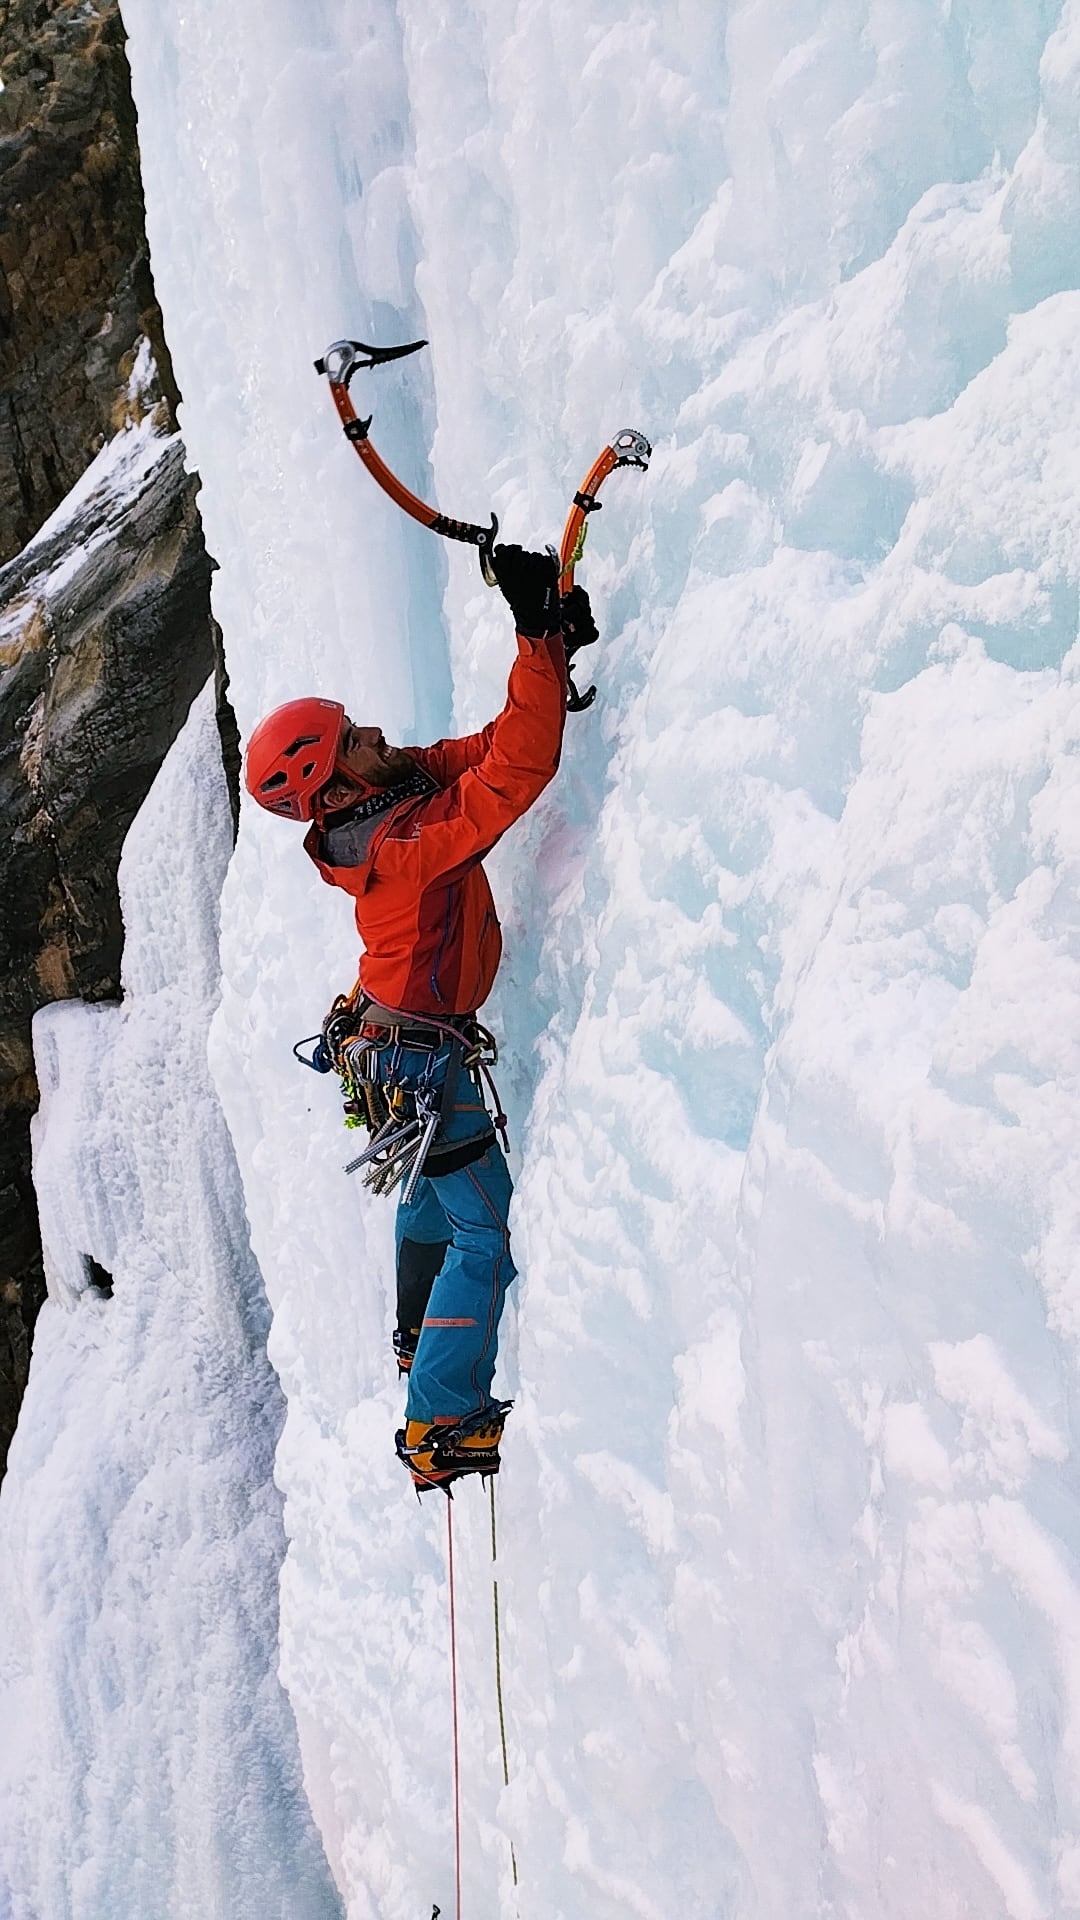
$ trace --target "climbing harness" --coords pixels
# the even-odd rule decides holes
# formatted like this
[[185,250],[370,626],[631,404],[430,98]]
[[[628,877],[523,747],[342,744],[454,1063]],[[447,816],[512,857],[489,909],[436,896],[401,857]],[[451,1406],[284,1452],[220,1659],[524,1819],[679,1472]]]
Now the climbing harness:
[[[319,1034],[295,1043],[294,1056],[317,1073],[336,1072],[341,1083],[347,1127],[365,1127],[371,1135],[367,1146],[344,1166],[346,1175],[364,1168],[363,1182],[373,1193],[390,1194],[403,1181],[402,1199],[408,1205],[424,1172],[434,1177],[459,1170],[482,1156],[494,1141],[496,1129],[507,1145],[507,1124],[491,1071],[498,1059],[498,1047],[491,1033],[469,1014],[445,1019],[384,1008],[354,987],[351,994],[337,996]],[[488,1116],[489,1125],[466,1139],[441,1143],[438,1138],[442,1116],[452,1111],[462,1071],[470,1077]],[[419,1077],[401,1075],[402,1055],[407,1051],[429,1056]],[[441,1081],[437,1072],[449,1046],[449,1055]]]
[[[497,584],[492,558],[499,521],[493,512],[488,527],[448,517],[419,498],[394,475],[373,446],[369,435],[373,416],[358,417],[348,389],[355,374],[416,353],[428,344],[426,340],[382,348],[352,340],[335,341],[314,364],[317,373],[326,376],[343,429],[369,473],[399,508],[438,535],[476,546],[483,576],[489,587]],[[622,466],[647,469],[652,450],[648,439],[634,428],[619,431],[596,459],[573,500],[563,531],[558,557],[560,594],[565,595],[573,587],[574,570],[581,558],[587,534],[588,516],[602,507],[598,492],[611,473]],[[595,687],[580,694],[571,677],[567,705],[571,712],[583,711],[595,699]]]

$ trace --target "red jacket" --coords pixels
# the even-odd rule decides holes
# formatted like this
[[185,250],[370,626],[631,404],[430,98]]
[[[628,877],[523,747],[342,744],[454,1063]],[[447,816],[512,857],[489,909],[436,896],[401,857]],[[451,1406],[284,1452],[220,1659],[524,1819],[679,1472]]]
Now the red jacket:
[[460,1014],[478,1009],[491,990],[501,953],[501,934],[482,860],[505,830],[533,804],[558,768],[566,708],[566,663],[561,634],[538,641],[518,635],[519,652],[509,677],[506,703],[499,717],[478,734],[408,751],[418,770],[413,790],[387,808],[377,789],[328,827],[311,826],[303,844],[325,880],[354,896],[356,924],[364,944],[359,976],[362,990],[384,1006],[420,1014]]

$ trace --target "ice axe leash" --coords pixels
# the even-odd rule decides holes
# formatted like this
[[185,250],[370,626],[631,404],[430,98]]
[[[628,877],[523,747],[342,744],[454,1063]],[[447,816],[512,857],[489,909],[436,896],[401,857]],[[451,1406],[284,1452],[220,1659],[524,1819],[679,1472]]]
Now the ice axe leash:
[[[397,506],[436,534],[476,546],[483,576],[489,587],[497,584],[491,559],[499,521],[493,512],[488,527],[449,517],[420,499],[393,474],[370,440],[371,417],[358,417],[348,389],[355,374],[416,353],[428,343],[424,339],[394,347],[378,347],[352,340],[335,341],[314,364],[317,373],[326,376],[343,429],[369,473]],[[610,474],[621,467],[647,468],[652,449],[645,436],[633,428],[618,432],[595,460],[579,490],[574,495],[559,548],[560,593],[568,593],[585,544],[589,515],[602,507],[597,494]],[[572,712],[588,707],[595,696],[595,687],[580,694],[571,679],[567,705]]]

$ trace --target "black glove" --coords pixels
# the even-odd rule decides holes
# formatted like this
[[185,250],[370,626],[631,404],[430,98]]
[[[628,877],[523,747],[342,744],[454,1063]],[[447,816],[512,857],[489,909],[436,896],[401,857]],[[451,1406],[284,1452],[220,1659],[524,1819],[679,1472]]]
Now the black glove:
[[561,626],[568,662],[578,650],[598,641],[598,630],[594,620],[588,595],[584,588],[576,584],[561,599]]
[[529,552],[516,545],[501,545],[493,548],[492,563],[497,583],[513,614],[517,631],[527,637],[538,638],[558,631],[560,626],[560,602],[558,590],[558,563],[550,554]]

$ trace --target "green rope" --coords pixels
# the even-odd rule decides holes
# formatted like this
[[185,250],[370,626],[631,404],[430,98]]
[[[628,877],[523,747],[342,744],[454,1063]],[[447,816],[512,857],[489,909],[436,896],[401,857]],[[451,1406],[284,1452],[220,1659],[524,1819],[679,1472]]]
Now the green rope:
[[[496,1516],[495,1497],[495,1477],[491,1474],[489,1481],[491,1517],[491,1541],[492,1553],[495,1665],[499,1723],[504,1786],[509,1787],[508,1757],[502,1683],[500,1621],[497,1574],[494,1570],[497,1564]],[[514,1887],[518,1886],[518,1874],[514,1846],[511,1840],[511,1860]]]

